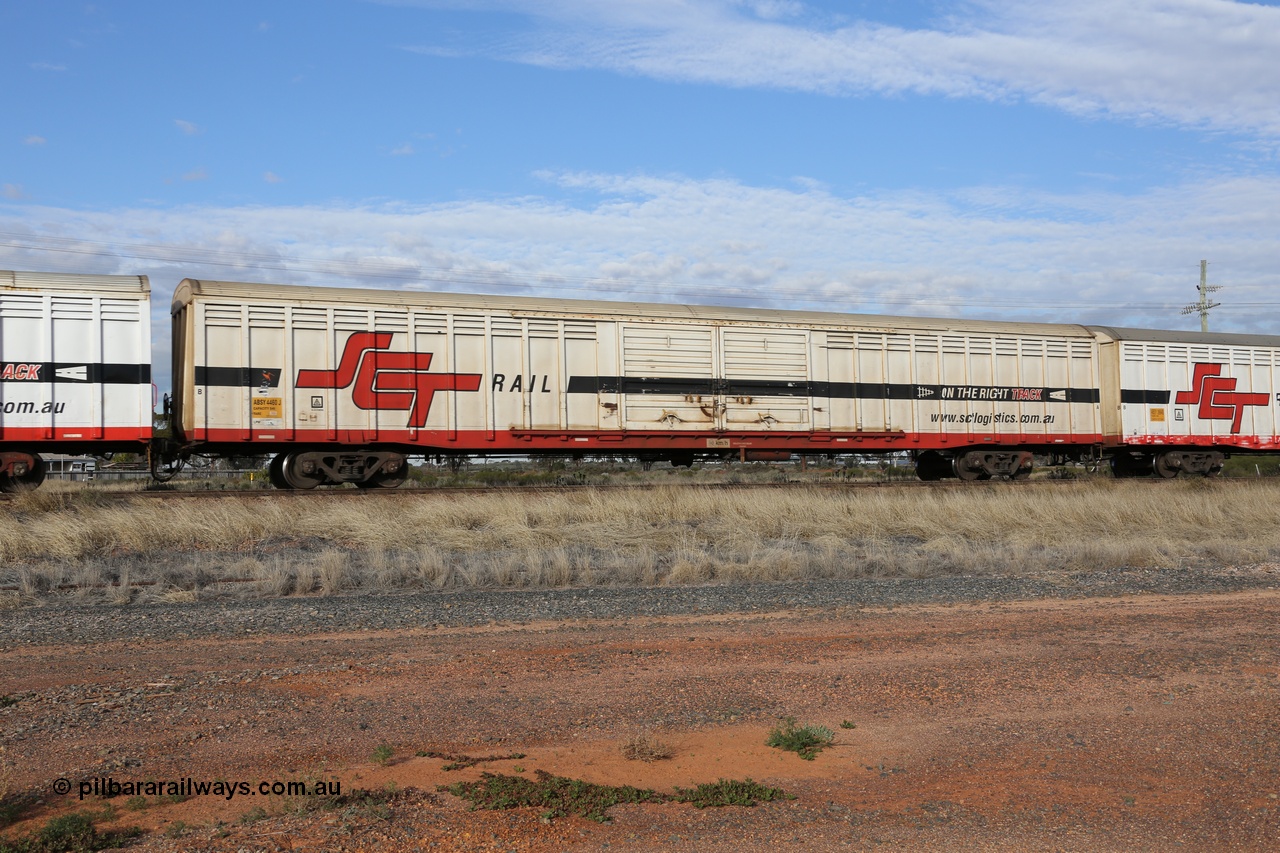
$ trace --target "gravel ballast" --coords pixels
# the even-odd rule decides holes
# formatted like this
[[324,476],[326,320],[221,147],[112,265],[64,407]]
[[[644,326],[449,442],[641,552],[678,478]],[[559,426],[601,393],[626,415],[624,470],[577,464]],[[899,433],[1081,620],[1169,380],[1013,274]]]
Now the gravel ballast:
[[1278,588],[1280,572],[1274,565],[1234,569],[1148,568],[1065,574],[1058,577],[955,577],[916,579],[815,580],[798,582],[692,586],[586,588],[523,590],[482,590],[238,600],[216,599],[189,603],[83,604],[70,597],[0,611],[0,630],[7,646],[89,643],[125,639],[171,639],[244,635],[248,633],[305,635],[315,633],[445,627],[470,627],[494,623],[565,622],[605,619],[761,614],[780,611],[1071,598],[1223,593]]

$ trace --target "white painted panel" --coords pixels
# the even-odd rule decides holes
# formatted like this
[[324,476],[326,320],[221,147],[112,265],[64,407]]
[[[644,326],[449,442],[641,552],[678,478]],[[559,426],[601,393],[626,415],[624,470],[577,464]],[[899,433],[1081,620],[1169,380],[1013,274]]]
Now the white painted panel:
[[[611,411],[602,406],[602,395],[583,393],[569,394],[565,393],[566,422],[569,429],[580,430],[596,430],[601,428],[602,416],[608,413],[611,417],[606,420],[606,427],[617,427],[616,407]],[[564,341],[565,357],[565,388],[571,376],[599,376],[601,372],[598,360],[599,346],[593,335],[590,339],[583,337],[569,337]]]
[[528,340],[530,374],[526,380],[525,396],[527,403],[528,421],[533,429],[557,430],[565,428],[560,416],[563,411],[560,354],[560,342],[557,336],[531,336]]
[[151,424],[149,285],[145,277],[0,272],[0,439],[38,441],[54,438],[89,441],[106,438],[141,441],[149,435]]
[[[873,349],[868,345],[867,336],[859,335],[858,348],[855,353],[856,357],[855,381],[860,385],[887,385],[888,379],[885,369],[886,354],[882,345],[882,339],[875,342],[881,345]],[[857,410],[857,418],[856,429],[868,431],[884,431],[888,422],[888,399],[875,396],[867,396],[854,399]]]
[[696,326],[661,326],[644,324],[622,326],[622,368],[620,376],[627,384],[622,397],[623,418],[628,428],[649,430],[658,429],[683,430],[712,428],[718,423],[719,402],[713,390],[716,368],[715,337],[711,328]]
[[722,364],[724,421],[727,428],[751,430],[807,429],[810,424],[811,401],[808,390],[810,376],[809,361],[809,332],[805,330],[758,327],[726,327],[721,329],[720,343]]
[[525,348],[519,335],[513,332],[502,335],[495,333],[489,342],[491,360],[495,367],[491,387],[494,423],[494,428],[498,430],[527,429]]

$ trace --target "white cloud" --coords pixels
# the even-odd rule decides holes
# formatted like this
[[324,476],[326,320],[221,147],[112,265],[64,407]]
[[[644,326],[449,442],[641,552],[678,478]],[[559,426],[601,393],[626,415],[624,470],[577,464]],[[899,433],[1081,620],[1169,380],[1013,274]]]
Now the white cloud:
[[47,140],[46,138],[38,135],[30,135],[24,138],[24,144],[29,145],[37,146],[46,144]]
[[1280,178],[1229,176],[1169,187],[1134,197],[1105,193],[1052,196],[1006,187],[976,187],[957,193],[883,192],[843,198],[804,181],[791,188],[752,187],[732,181],[577,173],[543,176],[594,200],[578,207],[539,196],[418,206],[392,204],[315,207],[199,207],[89,211],[0,204],[0,268],[66,269],[92,258],[99,271],[148,272],[158,292],[186,276],[407,288],[801,308],[895,314],[1043,320],[1190,329],[1198,324],[1178,311],[1195,297],[1200,258],[1210,259],[1212,282],[1222,285],[1214,329],[1280,333],[1273,236],[1280,231]]
[[183,181],[202,181],[209,179],[209,172],[202,166],[181,175]]
[[393,156],[406,156],[413,155],[415,151],[411,143],[405,143],[391,150],[390,153]]
[[174,123],[185,135],[200,135],[204,130],[198,125],[192,122],[180,119],[174,119]]
[[28,198],[21,185],[9,183],[5,183],[0,190],[0,195],[7,199],[14,200],[22,200]]
[[[1022,99],[1085,116],[1108,115],[1133,120],[1280,136],[1280,78],[1275,57],[1280,55],[1280,8],[1219,0],[1078,0],[1068,3],[1045,3],[1040,0],[974,0],[934,28],[908,29],[871,22],[820,20],[797,3],[765,0],[563,0],[510,0],[495,5],[524,12],[536,22],[534,31],[484,51],[515,61],[560,68],[600,68],[669,80],[818,92],[840,96],[904,93],[993,100]],[[438,45],[422,49],[439,54]]]
[[268,183],[275,184],[283,182],[283,178],[271,171],[268,171],[263,173],[263,180]]
[[66,72],[67,66],[63,64],[41,61],[30,63],[30,67],[34,70],[41,71]]

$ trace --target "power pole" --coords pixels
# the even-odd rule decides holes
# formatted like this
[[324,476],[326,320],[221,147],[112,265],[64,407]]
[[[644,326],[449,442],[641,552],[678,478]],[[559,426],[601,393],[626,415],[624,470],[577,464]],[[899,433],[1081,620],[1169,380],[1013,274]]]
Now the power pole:
[[1199,314],[1201,323],[1201,331],[1206,334],[1209,330],[1208,321],[1209,312],[1212,308],[1219,307],[1221,303],[1209,301],[1209,294],[1221,290],[1221,286],[1211,286],[1207,284],[1207,260],[1200,260],[1200,283],[1198,287],[1199,295],[1198,301],[1183,308],[1181,313],[1185,315],[1192,314]]

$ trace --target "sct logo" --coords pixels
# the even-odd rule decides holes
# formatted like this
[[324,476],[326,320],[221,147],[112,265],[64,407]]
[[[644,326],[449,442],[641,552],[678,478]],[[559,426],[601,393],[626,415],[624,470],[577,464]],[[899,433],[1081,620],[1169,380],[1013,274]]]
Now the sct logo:
[[425,426],[435,391],[443,390],[478,391],[481,379],[481,374],[452,374],[427,372],[432,359],[432,353],[406,353],[386,352],[394,336],[390,333],[360,332],[349,337],[336,370],[299,370],[296,382],[296,388],[323,388],[342,389],[352,385],[352,399],[357,407],[367,410],[397,410],[409,412],[408,426],[415,429]]
[[1241,420],[1246,406],[1266,406],[1271,402],[1267,393],[1254,393],[1234,392],[1238,381],[1234,378],[1221,376],[1223,365],[1212,363],[1197,363],[1194,367],[1192,390],[1176,392],[1175,404],[1198,405],[1197,417],[1207,420],[1232,420],[1231,433],[1235,434],[1241,432]]

